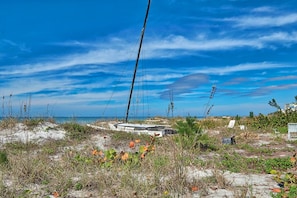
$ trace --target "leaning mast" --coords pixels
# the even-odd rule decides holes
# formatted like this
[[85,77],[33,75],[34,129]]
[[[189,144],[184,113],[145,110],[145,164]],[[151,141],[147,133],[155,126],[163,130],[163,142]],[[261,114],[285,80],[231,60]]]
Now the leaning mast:
[[148,0],[148,3],[145,17],[143,27],[141,32],[141,36],[139,46],[137,57],[135,65],[133,77],[130,92],[129,99],[127,107],[126,115],[125,120],[126,124],[128,121],[130,105],[132,97],[134,86],[136,75],[137,70],[138,66],[139,59],[141,51],[142,44],[144,36],[147,20],[149,12],[150,6],[150,4],[151,0]]

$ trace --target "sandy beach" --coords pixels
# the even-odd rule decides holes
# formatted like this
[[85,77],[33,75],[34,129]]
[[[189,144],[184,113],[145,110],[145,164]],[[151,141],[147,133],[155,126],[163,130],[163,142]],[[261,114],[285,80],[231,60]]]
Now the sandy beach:
[[[133,135],[127,139],[113,141],[115,134],[111,132],[102,130],[98,124],[92,123],[88,126],[88,130],[93,131],[78,141],[68,141],[67,131],[59,124],[43,121],[32,128],[23,123],[15,123],[14,127],[6,128],[2,128],[0,132],[0,148],[5,151],[13,148],[15,152],[22,152],[17,154],[20,158],[26,156],[33,159],[41,159],[38,153],[42,153],[42,158],[43,162],[47,162],[49,166],[43,167],[46,173],[49,169],[56,170],[53,168],[59,164],[57,170],[64,172],[65,176],[74,183],[63,195],[48,181],[39,182],[34,180],[29,182],[24,185],[20,180],[22,178],[16,178],[19,173],[11,173],[1,170],[2,186],[2,190],[7,189],[3,192],[10,192],[18,194],[22,191],[26,191],[25,197],[96,197],[109,197],[110,193],[93,188],[85,187],[85,183],[81,182],[82,187],[75,188],[75,181],[87,180],[91,182],[85,177],[98,178],[98,174],[106,173],[104,177],[108,177],[109,173],[97,168],[100,166],[88,161],[88,159],[93,159],[90,154],[95,148],[102,151],[112,149],[118,153],[122,152],[135,153],[135,148],[128,148],[129,138],[133,139]],[[212,178],[216,180],[198,190],[184,192],[183,197],[239,197],[245,191],[247,197],[271,197],[272,189],[278,188],[277,182],[273,179],[273,175],[265,173],[237,173],[219,169],[212,165],[204,167],[193,162],[182,167],[186,182],[190,184],[208,178]],[[245,133],[245,131],[238,130],[237,138],[239,146],[244,141],[248,140],[249,144],[253,147],[257,147],[261,149],[268,148],[274,151],[273,156],[268,157],[285,157],[290,156],[295,148],[294,144],[274,141],[277,138],[284,139],[287,137],[268,133]],[[79,159],[80,166],[84,167],[84,171],[80,170],[71,170],[70,176],[68,171],[62,170],[68,166],[64,166],[75,152],[76,156],[91,156],[82,163]],[[257,158],[262,157],[263,153],[258,153],[253,154],[248,152],[244,148],[229,146],[230,152],[248,156],[250,158]],[[210,159],[214,159],[221,154],[217,152],[204,152],[193,156],[202,163],[206,163]],[[134,174],[134,179],[139,180],[146,178],[145,183],[155,181],[150,178],[150,173],[143,172],[138,168]],[[17,160],[13,158],[12,153],[8,153],[8,161],[19,169],[28,168],[24,165],[17,165]],[[208,130],[208,134],[215,137],[222,137],[221,130]],[[163,176],[159,178],[165,183],[173,179],[167,176]],[[173,197],[177,196],[176,192],[171,193],[164,190],[163,194],[169,195]],[[158,144],[162,144],[162,142],[172,136],[167,137],[163,137]],[[88,168],[96,166],[96,172],[92,171]],[[22,149],[16,149],[16,144],[22,145]],[[39,169],[38,164],[30,170]],[[166,149],[161,146],[156,145],[156,148]],[[65,141],[60,145],[54,142]],[[45,148],[51,149],[54,151],[44,151]],[[36,145],[32,148],[31,146],[25,147],[30,144]],[[29,163],[22,160],[18,163]],[[26,181],[26,175],[22,175]],[[49,144],[56,145],[54,148]],[[58,192],[59,196],[53,193]],[[88,167],[89,163],[93,164],[89,167]],[[156,156],[159,152],[155,151]],[[173,149],[170,153],[174,152],[174,147]],[[24,170],[18,170],[20,173]],[[124,170],[122,174],[126,174]]]

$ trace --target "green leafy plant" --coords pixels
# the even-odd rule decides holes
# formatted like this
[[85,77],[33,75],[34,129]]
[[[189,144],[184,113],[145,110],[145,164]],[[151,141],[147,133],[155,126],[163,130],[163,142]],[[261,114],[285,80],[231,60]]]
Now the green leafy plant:
[[[270,173],[274,175],[274,180],[278,183],[281,188],[276,188],[271,194],[273,198],[295,198],[297,194],[297,176],[296,172],[293,173],[289,171],[281,172],[284,170],[275,169],[277,170],[271,170]],[[291,168],[292,167],[296,165],[296,154],[294,154],[293,157],[289,158],[289,163],[291,164]]]
[[[140,145],[137,152],[123,152],[125,151],[118,152],[114,149],[112,148],[104,151],[95,149],[91,152],[93,157],[92,159],[94,163],[98,163],[100,166],[108,168],[112,167],[115,164],[122,164],[127,168],[138,166],[139,166],[141,161],[145,159],[145,158],[149,153],[153,153],[155,149],[155,136],[150,136],[150,142],[145,145]],[[135,149],[135,145],[136,143],[140,143],[140,139],[138,139],[134,141],[130,141],[129,146],[131,149]],[[85,158],[81,158],[83,159],[79,161],[85,161]]]
[[266,173],[270,173],[272,169],[273,170],[287,170],[288,168],[292,168],[292,163],[290,162],[290,158],[272,158],[270,159],[266,159],[264,163],[265,167],[265,171]]
[[179,136],[178,135],[177,142],[184,148],[197,148],[199,145],[199,138],[201,137],[202,133],[202,127],[196,123],[196,118],[192,117],[187,117],[185,121],[177,121],[175,127]]
[[82,190],[83,186],[80,182],[77,182],[74,187],[76,191]]

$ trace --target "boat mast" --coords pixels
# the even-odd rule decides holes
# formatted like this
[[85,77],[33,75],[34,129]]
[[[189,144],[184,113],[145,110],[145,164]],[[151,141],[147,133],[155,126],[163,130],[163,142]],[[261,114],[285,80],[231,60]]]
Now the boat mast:
[[137,57],[135,65],[133,77],[130,92],[129,99],[126,113],[125,122],[127,123],[128,121],[130,105],[133,92],[135,79],[136,78],[136,74],[138,66],[139,59],[141,51],[142,44],[145,31],[147,19],[148,17],[150,6],[150,0],[148,0],[147,10],[146,13],[143,26],[141,33],[141,36],[139,46]]

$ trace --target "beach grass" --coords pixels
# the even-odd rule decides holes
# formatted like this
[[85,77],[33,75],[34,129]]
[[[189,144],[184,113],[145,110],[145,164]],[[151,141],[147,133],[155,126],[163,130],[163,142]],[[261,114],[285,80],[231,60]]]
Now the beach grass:
[[[285,138],[275,135],[272,128],[266,127],[264,133],[260,133],[258,128],[253,127],[252,119],[242,119],[239,123],[248,126],[248,130],[231,129],[227,128],[228,120],[212,118],[201,120],[194,119],[189,123],[199,127],[187,134],[179,133],[160,138],[123,132],[115,132],[98,129],[72,122],[61,124],[56,127],[66,131],[66,137],[58,140],[50,139],[46,140],[41,143],[37,143],[29,139],[25,142],[10,142],[2,145],[0,151],[0,197],[114,197],[192,197],[197,193],[202,197],[206,197],[212,189],[227,189],[233,192],[234,197],[245,197],[253,193],[252,187],[248,185],[234,187],[224,176],[225,171],[247,174],[251,173],[258,174],[269,174],[272,170],[285,171],[294,167],[291,161],[291,156],[294,152],[294,148],[283,146],[289,144],[294,146],[297,142],[288,142]],[[18,121],[8,119],[1,122],[1,129],[13,129]],[[31,130],[45,122],[44,120],[28,120],[23,123]],[[237,144],[233,145],[222,144],[222,138],[229,137],[236,135]],[[172,122],[173,128],[177,124],[183,127],[188,127],[185,119],[180,118]],[[210,175],[204,176],[195,176],[195,170],[212,170]],[[266,138],[269,143],[255,144],[261,135]]]

